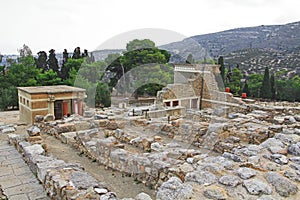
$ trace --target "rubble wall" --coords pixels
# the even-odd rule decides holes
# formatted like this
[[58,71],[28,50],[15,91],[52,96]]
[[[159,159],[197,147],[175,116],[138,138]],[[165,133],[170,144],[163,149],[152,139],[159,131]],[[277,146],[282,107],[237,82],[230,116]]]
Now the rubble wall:
[[66,163],[62,160],[58,160],[52,157],[46,156],[45,151],[42,145],[38,144],[33,144],[33,145],[28,142],[26,142],[22,136],[15,134],[8,134],[9,142],[14,145],[21,154],[23,154],[25,160],[29,166],[32,172],[36,175],[38,179],[43,185],[46,191],[50,198],[55,200],[70,199],[101,199],[107,196],[112,196],[117,197],[114,193],[109,191],[104,185],[105,184],[98,181],[87,173],[79,164]]

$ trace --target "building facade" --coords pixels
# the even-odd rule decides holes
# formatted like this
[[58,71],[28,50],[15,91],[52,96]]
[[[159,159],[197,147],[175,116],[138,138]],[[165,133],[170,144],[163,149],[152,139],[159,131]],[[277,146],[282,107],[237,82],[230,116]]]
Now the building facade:
[[18,87],[19,110],[20,112],[20,120],[28,123],[33,124],[34,122],[34,117],[37,115],[43,115],[52,114],[56,119],[60,119],[64,116],[72,114],[77,114],[82,115],[83,109],[83,101],[86,97],[86,93],[85,89],[63,85],[56,86],[46,86],[24,87]]
[[167,108],[172,108],[181,107],[185,109],[191,109],[198,110],[204,108],[209,108],[218,106],[222,107],[227,102],[232,101],[232,94],[223,92],[221,91],[220,86],[224,87],[223,82],[221,78],[219,69],[220,65],[204,64],[175,64],[174,73],[174,83],[168,85],[158,92],[156,101],[162,105]]

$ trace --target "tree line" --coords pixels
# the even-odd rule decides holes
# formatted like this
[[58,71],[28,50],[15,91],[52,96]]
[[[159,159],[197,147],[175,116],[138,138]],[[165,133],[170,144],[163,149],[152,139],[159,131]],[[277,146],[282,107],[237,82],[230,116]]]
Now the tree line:
[[[152,82],[159,82],[159,85],[152,84],[135,86],[139,78],[129,77],[132,79],[127,81],[126,85],[121,86],[127,88],[136,88],[135,94],[140,95],[153,95],[165,85],[172,82],[173,78],[173,70],[172,66],[168,64],[170,55],[167,51],[158,49],[153,41],[147,39],[143,40],[134,40],[128,43],[125,51],[121,54],[111,54],[103,61],[96,61],[92,54],[85,50],[81,54],[80,47],[76,47],[71,57],[65,48],[61,66],[59,64],[54,49],[49,50],[49,55],[44,51],[39,51],[36,59],[34,58],[29,47],[25,45],[19,50],[20,56],[16,61],[10,61],[9,66],[0,66],[0,85],[0,110],[5,110],[9,108],[18,108],[18,100],[17,87],[59,85],[67,85],[80,87],[86,89],[88,96],[85,102],[92,107],[94,104],[109,107],[111,103],[111,93],[121,77],[126,73],[138,66],[151,63],[152,64],[142,69],[147,69],[152,72]],[[144,76],[150,75],[146,73]]]
[[235,95],[241,95],[242,93],[246,93],[248,97],[259,98],[266,100],[279,101],[292,101],[290,102],[300,101],[300,78],[297,74],[291,78],[283,77],[281,76],[283,71],[274,72],[270,74],[270,71],[268,67],[265,67],[264,74],[251,74],[247,76],[244,76],[238,65],[232,69],[226,69],[224,65],[224,60],[222,56],[218,58],[218,63],[220,66],[220,71],[225,87],[229,87],[231,92]]
[[[9,66],[0,66],[0,110],[14,109],[18,107],[18,96],[17,87],[38,86],[65,85],[74,86],[74,82],[80,69],[83,65],[90,68],[93,72],[93,74],[99,74],[98,79],[105,68],[106,64],[100,61],[95,62],[93,55],[86,50],[82,54],[80,51],[80,47],[76,47],[73,54],[70,56],[66,49],[64,50],[62,63],[60,67],[54,49],[49,50],[49,55],[44,51],[38,51],[36,59],[32,54],[32,52],[27,45],[24,45],[19,51],[20,55],[17,60],[9,60]],[[104,94],[110,93],[108,89],[105,92],[105,87],[102,86],[98,92]],[[105,102],[107,107],[111,104]],[[104,102],[98,102],[102,104]]]
[[[20,55],[18,59],[9,61],[9,66],[0,66],[0,110],[18,107],[17,87],[51,85],[63,85],[77,86],[86,89],[88,95],[86,102],[89,106],[94,104],[108,107],[111,103],[111,94],[118,85],[117,91],[122,94],[130,91],[133,87],[134,91],[132,95],[136,96],[155,96],[157,91],[173,81],[174,70],[172,66],[169,62],[171,56],[169,52],[155,47],[155,43],[147,39],[143,40],[133,40],[128,43],[125,51],[120,54],[109,54],[104,61],[96,61],[92,54],[85,50],[81,52],[80,47],[76,47],[72,55],[70,55],[65,48],[63,55],[62,64],[59,65],[54,49],[49,50],[49,55],[44,51],[38,52],[38,56],[34,58],[29,47],[25,45],[19,50]],[[246,93],[248,97],[261,98],[268,100],[275,100],[300,101],[300,77],[296,75],[292,78],[281,78],[281,71],[270,74],[268,66],[263,74],[252,74],[246,77],[242,73],[238,65],[233,68],[225,68],[224,64],[224,60],[222,56],[216,61],[212,60],[196,61],[189,54],[186,63],[209,63],[213,64],[218,63],[220,66],[220,72],[225,87],[230,87],[231,91],[234,95],[241,95],[241,93]],[[129,76],[123,76],[130,72]]]

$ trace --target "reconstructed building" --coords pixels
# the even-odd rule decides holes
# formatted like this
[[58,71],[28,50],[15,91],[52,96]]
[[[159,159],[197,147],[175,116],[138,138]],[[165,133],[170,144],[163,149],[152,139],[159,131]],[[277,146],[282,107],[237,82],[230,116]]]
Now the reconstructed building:
[[232,94],[221,91],[220,87],[224,87],[223,82],[221,78],[219,69],[219,65],[203,64],[175,64],[174,73],[174,83],[168,85],[158,92],[157,97],[157,103],[161,104],[165,107],[171,109],[177,108],[192,109],[198,109],[219,106],[223,107],[226,103],[233,102]]
[[18,87],[19,110],[20,112],[20,120],[32,124],[36,115],[43,115],[52,114],[56,119],[60,119],[64,116],[71,114],[77,114],[82,115],[83,109],[83,101],[86,97],[86,93],[85,89],[63,85],[59,85],[57,86],[46,86],[24,87]]

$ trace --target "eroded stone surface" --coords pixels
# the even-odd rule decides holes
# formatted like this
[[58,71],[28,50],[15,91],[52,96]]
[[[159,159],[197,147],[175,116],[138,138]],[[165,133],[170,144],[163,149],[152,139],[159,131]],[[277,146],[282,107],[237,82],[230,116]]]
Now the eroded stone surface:
[[241,181],[237,176],[229,175],[224,175],[226,176],[222,176],[219,180],[219,184],[220,183],[227,186],[236,187],[239,183],[240,185]]
[[156,198],[158,200],[172,200],[176,199],[181,200],[186,200],[191,198],[193,194],[193,188],[192,186],[187,184],[183,184],[181,180],[180,179],[175,177],[171,177],[168,181],[162,184],[157,193]]
[[256,179],[250,179],[252,180],[247,180],[243,181],[243,185],[247,190],[250,194],[254,195],[271,194],[272,192],[272,190],[270,186],[266,183],[261,181],[262,180]]
[[298,187],[293,183],[287,179],[278,174],[279,173],[273,172],[268,172],[266,178],[269,183],[273,185],[278,193],[282,196],[287,197],[291,195],[296,194],[298,191]]
[[206,197],[210,199],[218,199],[227,200],[228,198],[227,192],[223,188],[216,186],[210,186],[206,187],[203,193],[205,197]]

